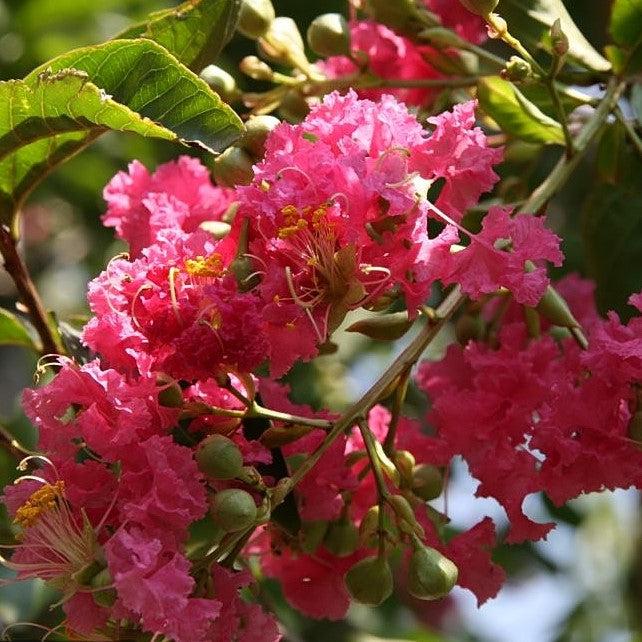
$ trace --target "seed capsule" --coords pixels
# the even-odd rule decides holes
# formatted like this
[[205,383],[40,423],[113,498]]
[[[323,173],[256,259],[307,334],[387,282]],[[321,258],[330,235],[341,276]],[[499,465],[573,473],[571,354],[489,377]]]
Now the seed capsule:
[[210,510],[212,517],[215,523],[228,532],[234,532],[246,529],[256,522],[257,514],[257,509],[254,500],[250,494],[243,490],[239,489],[228,489],[218,492],[211,501]]
[[222,435],[215,434],[208,437],[200,444],[195,456],[199,469],[204,473],[215,479],[232,479],[237,477],[241,474],[243,465],[243,458],[241,452],[232,440]]
[[252,160],[245,151],[237,147],[233,146],[228,148],[214,160],[213,172],[216,182],[220,185],[231,187],[250,184],[254,175],[252,167]]
[[408,570],[408,590],[412,596],[425,600],[432,600],[444,597],[451,591],[457,581],[458,570],[455,564],[435,549],[417,543],[410,559]]
[[387,599],[393,591],[393,581],[392,574],[388,560],[384,557],[371,556],[363,559],[352,567],[345,575],[344,580],[349,593],[357,601],[368,606],[377,606]]
[[239,144],[256,159],[262,158],[266,140],[271,131],[281,123],[278,119],[269,115],[260,115],[249,118],[245,124],[246,129],[246,133]]

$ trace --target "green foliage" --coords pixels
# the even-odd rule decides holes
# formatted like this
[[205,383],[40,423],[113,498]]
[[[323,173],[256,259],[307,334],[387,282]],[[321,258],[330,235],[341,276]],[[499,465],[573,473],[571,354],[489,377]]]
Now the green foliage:
[[556,19],[560,18],[563,31],[570,41],[569,57],[578,61],[590,69],[597,71],[610,71],[610,63],[596,51],[584,36],[572,19],[561,0],[501,0],[497,10],[506,19],[512,32],[517,33],[523,44],[537,47],[542,45],[550,51],[551,47],[549,35],[551,27]]
[[211,151],[220,150],[238,138],[243,129],[240,119],[207,85],[158,45],[148,40],[115,40],[102,45],[78,49],[58,57],[30,73],[23,81],[8,81],[0,85],[0,99],[5,108],[0,114],[0,220],[10,224],[14,212],[31,189],[54,167],[78,151],[107,130],[130,131],[141,135],[180,141],[189,145],[196,145]]
[[642,0],[615,0],[613,5],[609,30],[612,37],[617,46],[607,46],[607,53],[613,65],[615,71],[620,74],[633,74],[642,70]]
[[587,263],[590,275],[597,283],[597,302],[602,311],[615,310],[628,319],[633,311],[626,303],[629,294],[642,290],[642,197],[639,178],[642,174],[642,161],[631,148],[620,144],[617,161],[618,175],[608,177],[608,182],[603,178],[596,182],[585,204],[583,215],[583,231]]
[[188,0],[177,7],[152,13],[147,21],[134,25],[120,34],[118,38],[148,38],[163,46],[181,62],[194,71],[200,71],[205,65],[213,62],[233,35],[239,15],[241,0]]
[[496,121],[506,133],[528,142],[537,143],[564,145],[564,137],[561,125],[556,121],[548,116],[522,94],[513,84],[498,77],[486,77],[479,80],[478,87],[478,99],[484,111]]
[[37,349],[32,338],[28,331],[19,318],[7,310],[0,308],[0,345],[13,345],[25,347],[36,351]]

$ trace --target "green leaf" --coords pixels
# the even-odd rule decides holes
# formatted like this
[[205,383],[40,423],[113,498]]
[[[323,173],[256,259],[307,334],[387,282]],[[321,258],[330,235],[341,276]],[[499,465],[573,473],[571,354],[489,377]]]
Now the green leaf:
[[635,73],[642,70],[642,0],[615,0],[612,9],[609,31],[617,47],[611,46],[607,47],[607,54],[613,65],[616,72],[621,74],[628,73]]
[[610,63],[593,48],[573,21],[561,0],[501,0],[498,10],[507,21],[510,31],[519,37],[524,45],[533,47],[541,45],[550,51],[550,40],[549,35],[552,24],[559,18],[564,32],[567,36],[570,44],[569,57],[596,71],[609,71],[611,67]]
[[614,309],[627,319],[634,311],[626,302],[630,294],[642,291],[642,194],[639,188],[639,178],[642,174],[642,162],[634,149],[626,145],[620,145],[620,157],[617,162],[618,174],[614,177],[608,177],[612,182],[596,181],[582,211],[582,229],[588,273],[597,283],[596,295],[599,308],[603,312]]
[[148,40],[115,40],[102,45],[75,50],[58,57],[32,72],[23,81],[0,82],[0,221],[10,224],[13,213],[31,190],[49,171],[84,147],[106,130],[128,131],[202,147],[213,152],[225,148],[239,137],[243,129],[240,119],[206,84],[158,45]]
[[0,345],[10,345],[26,347],[37,352],[37,348],[29,333],[20,319],[10,312],[4,309],[0,308]]
[[478,97],[480,104],[486,113],[495,120],[506,133],[528,142],[565,145],[564,137],[561,125],[541,111],[537,106],[532,103],[512,84],[498,77],[494,76],[481,79],[478,84]]
[[148,38],[163,46],[181,62],[193,70],[198,71],[215,60],[234,33],[240,10],[241,0],[188,0],[177,7],[153,13],[147,21],[133,26],[119,34],[118,38]]

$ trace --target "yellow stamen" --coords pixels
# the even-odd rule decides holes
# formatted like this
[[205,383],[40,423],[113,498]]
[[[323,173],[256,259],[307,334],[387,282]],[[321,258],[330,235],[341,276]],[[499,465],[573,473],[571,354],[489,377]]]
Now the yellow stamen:
[[56,506],[57,501],[63,497],[64,489],[64,481],[58,481],[53,484],[47,484],[41,487],[33,493],[23,505],[17,511],[13,522],[25,528],[31,526],[39,519],[42,514],[52,509]]
[[214,253],[206,257],[202,256],[198,256],[194,259],[187,259],[185,262],[185,269],[191,276],[209,278],[215,278],[221,276],[223,272],[223,261],[221,255],[217,253]]

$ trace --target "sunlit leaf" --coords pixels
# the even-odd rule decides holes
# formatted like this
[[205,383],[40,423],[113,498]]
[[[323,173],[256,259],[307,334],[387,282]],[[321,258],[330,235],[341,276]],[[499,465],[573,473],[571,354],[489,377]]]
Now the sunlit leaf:
[[607,53],[617,73],[636,73],[642,69],[642,0],[615,0],[612,9],[609,31],[617,47],[611,46],[607,48]]
[[177,7],[153,13],[147,21],[133,26],[119,34],[119,38],[148,38],[160,44],[184,64],[195,71],[200,71],[204,66],[213,62],[234,33],[241,4],[241,0],[188,0]]
[[26,347],[31,349],[37,352],[37,348],[27,329],[19,318],[7,310],[0,308],[0,345],[12,345]]
[[541,111],[538,107],[529,101],[513,84],[498,77],[487,77],[481,79],[478,84],[478,97],[480,104],[486,113],[497,122],[506,133],[527,142],[564,145],[564,137],[561,125]]

